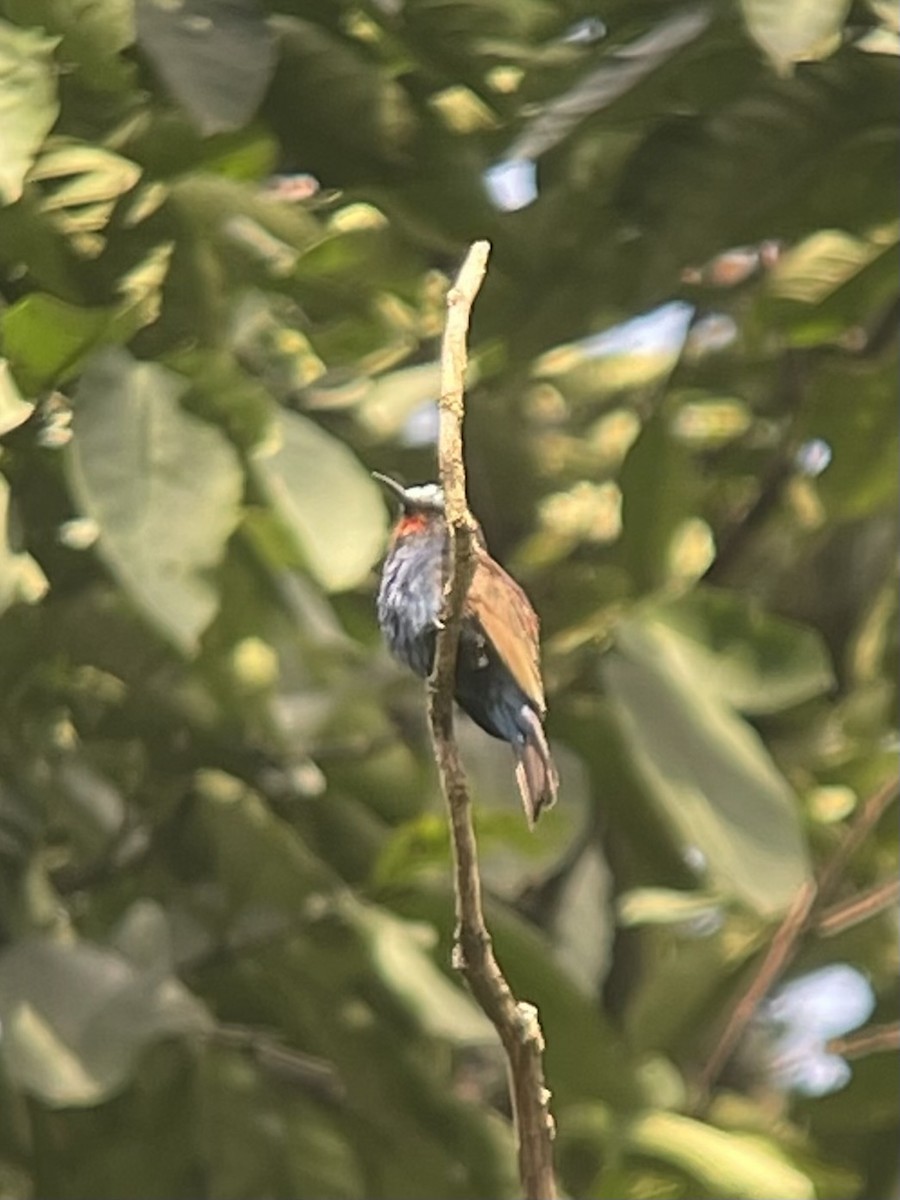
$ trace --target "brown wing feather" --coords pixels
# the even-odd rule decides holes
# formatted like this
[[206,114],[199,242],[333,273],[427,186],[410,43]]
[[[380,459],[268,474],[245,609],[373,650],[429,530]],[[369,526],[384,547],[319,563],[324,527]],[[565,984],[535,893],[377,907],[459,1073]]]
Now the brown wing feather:
[[539,621],[524,591],[481,547],[476,547],[477,563],[466,603],[466,612],[476,619],[515,680],[542,715],[546,709],[539,661]]

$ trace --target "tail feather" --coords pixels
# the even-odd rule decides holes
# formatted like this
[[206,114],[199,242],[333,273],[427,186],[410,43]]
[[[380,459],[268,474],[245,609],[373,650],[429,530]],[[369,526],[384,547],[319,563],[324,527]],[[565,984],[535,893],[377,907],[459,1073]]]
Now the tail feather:
[[525,741],[514,746],[516,757],[515,775],[529,827],[533,829],[543,809],[554,806],[557,798],[559,779],[539,716],[529,707],[524,705],[522,712],[527,728],[525,732]]

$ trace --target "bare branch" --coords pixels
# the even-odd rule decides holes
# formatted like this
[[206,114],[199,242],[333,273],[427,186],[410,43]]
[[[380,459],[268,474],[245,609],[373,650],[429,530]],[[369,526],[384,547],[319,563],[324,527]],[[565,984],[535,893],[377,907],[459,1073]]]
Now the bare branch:
[[543,1074],[543,1040],[536,1008],[515,998],[497,962],[483,914],[480,878],[469,791],[455,736],[453,704],[457,652],[465,598],[474,571],[473,521],[467,505],[462,444],[467,333],[471,308],[485,273],[489,249],[488,242],[477,242],[471,248],[447,299],[448,312],[442,348],[439,453],[440,479],[444,490],[450,549],[447,561],[441,625],[437,639],[434,670],[429,683],[428,709],[435,755],[449,816],[454,854],[457,931],[453,959],[478,1003],[496,1029],[507,1058],[510,1092],[518,1145],[519,1173],[525,1200],[554,1200],[557,1195],[552,1158],[553,1121]]
[[841,881],[851,858],[875,827],[892,801],[897,798],[900,782],[895,776],[879,788],[864,803],[817,880],[801,887],[768,946],[748,985],[738,998],[700,1076],[701,1094],[707,1095],[748,1029],[762,1001],[793,960],[800,949],[803,936],[818,925],[822,908],[833,895]]
[[736,1049],[766,995],[793,959],[797,951],[802,933],[806,929],[816,896],[816,886],[811,882],[800,888],[781,924],[775,932],[764,956],[746,989],[741,993],[717,1042],[704,1067],[700,1080],[703,1095],[707,1094]]
[[893,1052],[900,1049],[900,1021],[876,1025],[870,1025],[846,1035],[829,1040],[825,1048],[830,1052],[850,1060],[857,1059],[876,1053]]
[[287,1084],[298,1088],[324,1102],[338,1104],[346,1098],[345,1088],[333,1064],[326,1060],[309,1055],[285,1045],[276,1037],[265,1031],[234,1023],[218,1023],[206,1035],[207,1041],[245,1053],[255,1061],[261,1070]]
[[849,861],[866,840],[873,829],[877,825],[888,808],[897,798],[900,791],[900,780],[896,776],[888,779],[884,784],[868,797],[849,826],[845,835],[821,873],[818,882],[820,903],[830,899],[843,876]]
[[896,905],[900,899],[900,879],[893,879],[877,885],[849,899],[830,906],[819,914],[816,923],[816,933],[822,937],[833,937],[867,920]]

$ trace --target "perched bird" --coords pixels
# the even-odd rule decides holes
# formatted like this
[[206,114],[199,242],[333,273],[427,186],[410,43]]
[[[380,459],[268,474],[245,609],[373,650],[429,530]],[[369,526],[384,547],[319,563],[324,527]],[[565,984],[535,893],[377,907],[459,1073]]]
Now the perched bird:
[[[556,802],[558,778],[543,728],[545,704],[539,660],[539,621],[523,589],[489,556],[479,529],[475,539],[475,570],[464,607],[457,661],[455,696],[457,703],[487,734],[510,743],[516,758],[516,777],[529,825],[533,826],[543,809]],[[400,501],[401,511],[385,559],[377,601],[380,628],[392,653],[420,677],[428,677],[432,671],[443,593],[443,566],[449,547],[442,489],[434,483],[405,487],[378,472],[374,476]]]

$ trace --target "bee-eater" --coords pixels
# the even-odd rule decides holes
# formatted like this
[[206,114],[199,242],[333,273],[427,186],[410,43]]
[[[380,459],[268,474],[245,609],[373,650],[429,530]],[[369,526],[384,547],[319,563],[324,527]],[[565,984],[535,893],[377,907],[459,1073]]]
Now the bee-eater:
[[[539,659],[539,621],[524,591],[489,554],[479,528],[474,541],[475,569],[464,607],[456,669],[455,700],[486,733],[511,744],[516,758],[515,774],[529,826],[533,826],[543,809],[555,803],[559,780],[542,725],[546,709]],[[402,507],[385,558],[377,601],[378,621],[391,652],[420,677],[427,678],[432,670],[443,595],[443,572],[449,545],[442,488],[433,483],[406,487],[377,472],[375,476],[396,498]]]

